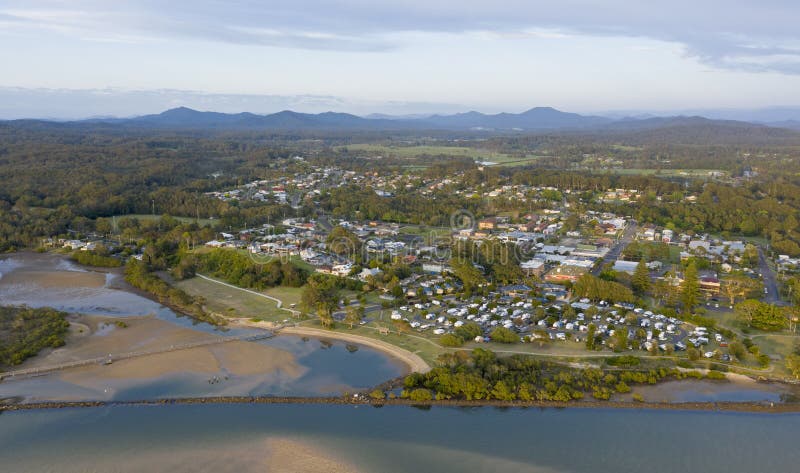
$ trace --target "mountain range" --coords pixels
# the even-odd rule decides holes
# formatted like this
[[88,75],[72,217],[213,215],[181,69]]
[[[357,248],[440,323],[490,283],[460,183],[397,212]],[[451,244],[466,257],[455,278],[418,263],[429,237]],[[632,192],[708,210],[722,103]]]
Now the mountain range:
[[272,114],[262,115],[247,112],[234,114],[195,110],[180,106],[161,113],[130,118],[98,118],[65,123],[72,124],[90,124],[149,129],[169,129],[176,130],[197,129],[220,130],[278,130],[282,131],[323,130],[353,131],[360,130],[412,131],[417,130],[474,131],[501,133],[536,132],[567,132],[571,131],[612,133],[617,132],[632,132],[666,128],[710,127],[730,133],[755,131],[760,135],[785,133],[796,136],[796,132],[789,132],[789,128],[800,129],[800,123],[793,121],[783,121],[776,128],[765,124],[731,120],[717,120],[694,116],[660,117],[635,117],[613,118],[564,112],[548,107],[536,107],[521,113],[486,114],[474,111],[449,115],[409,116],[371,115],[364,117],[346,113],[325,112],[317,114],[301,113],[287,110]]

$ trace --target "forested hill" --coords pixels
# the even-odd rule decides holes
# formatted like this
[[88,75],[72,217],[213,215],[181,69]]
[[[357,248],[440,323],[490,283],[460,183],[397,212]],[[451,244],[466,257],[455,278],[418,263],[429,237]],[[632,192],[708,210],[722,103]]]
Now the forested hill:
[[170,131],[271,132],[289,133],[294,132],[326,133],[335,131],[344,132],[393,132],[397,133],[446,132],[456,134],[511,135],[560,133],[585,134],[608,139],[628,139],[635,142],[667,141],[673,143],[701,143],[718,142],[742,144],[800,144],[800,131],[738,121],[708,119],[701,117],[667,117],[640,119],[632,118],[613,120],[608,118],[564,112],[547,107],[537,107],[518,114],[511,113],[487,114],[476,112],[415,118],[360,117],[352,114],[330,112],[313,114],[284,111],[267,115],[248,113],[231,114],[199,111],[181,107],[157,114],[125,119],[98,119],[64,122],[37,120],[14,120],[0,123],[22,129],[50,129],[116,132]]

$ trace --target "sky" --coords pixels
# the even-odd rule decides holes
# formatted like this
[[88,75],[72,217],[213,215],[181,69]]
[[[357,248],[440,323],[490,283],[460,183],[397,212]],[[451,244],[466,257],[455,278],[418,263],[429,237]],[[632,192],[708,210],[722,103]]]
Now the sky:
[[182,105],[207,110],[267,113],[282,110],[407,114],[479,110],[485,112],[519,112],[535,106],[550,106],[574,112],[597,113],[615,110],[662,111],[709,109],[747,109],[800,105],[800,3],[795,0],[676,0],[658,2],[626,0],[564,0],[549,2],[530,0],[402,0],[299,0],[287,1],[219,0],[0,0],[0,118],[39,117],[68,118],[104,115],[131,116]]

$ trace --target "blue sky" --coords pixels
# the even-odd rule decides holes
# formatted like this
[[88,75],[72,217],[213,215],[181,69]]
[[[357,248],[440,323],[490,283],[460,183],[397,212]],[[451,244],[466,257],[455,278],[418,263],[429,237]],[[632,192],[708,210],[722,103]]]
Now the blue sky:
[[676,110],[710,108],[754,108],[800,104],[800,1],[673,0],[669,2],[564,0],[556,2],[513,0],[418,0],[387,2],[360,0],[262,1],[248,0],[0,0],[0,99],[0,116],[127,115],[152,112],[174,105],[229,111],[269,112],[291,107],[303,111],[339,110],[356,112],[423,113],[478,109],[482,111],[521,111],[540,104],[583,113],[616,110]]

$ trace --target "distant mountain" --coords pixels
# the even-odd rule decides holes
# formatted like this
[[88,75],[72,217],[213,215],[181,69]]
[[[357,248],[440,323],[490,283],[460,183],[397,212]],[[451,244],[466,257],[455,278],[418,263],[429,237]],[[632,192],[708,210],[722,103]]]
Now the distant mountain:
[[435,115],[424,120],[432,126],[437,128],[456,129],[518,130],[547,130],[590,127],[609,123],[614,121],[608,118],[592,116],[585,116],[573,113],[563,112],[550,107],[537,107],[518,114],[504,113],[489,115],[473,111],[454,115]]
[[772,144],[795,145],[800,144],[800,134],[796,131],[759,124],[728,120],[714,120],[702,117],[662,117],[643,119],[629,119],[621,120],[590,130],[596,136],[601,136],[608,140],[622,139],[629,143],[653,143],[676,144],[706,144],[723,143],[732,145],[737,144],[768,145]]
[[181,128],[260,128],[283,129],[431,129],[454,130],[521,131],[540,131],[564,129],[579,129],[611,123],[611,119],[563,112],[547,107],[534,108],[519,114],[507,113],[485,114],[474,111],[452,115],[414,116],[393,116],[376,114],[365,117],[350,114],[329,112],[317,114],[308,114],[289,111],[284,111],[268,115],[257,115],[250,113],[227,114],[214,112],[201,112],[184,107],[180,107],[155,115],[149,115],[130,119],[110,120],[114,122],[142,126]]
[[800,120],[784,120],[786,121],[772,122],[766,124],[771,127],[784,128],[795,130],[800,130]]
[[289,111],[283,111],[268,115],[258,115],[246,112],[235,114],[228,114],[213,112],[202,112],[184,107],[180,107],[155,115],[149,115],[121,121],[130,125],[175,128],[247,129],[258,128],[289,130],[314,129],[370,129],[383,126],[391,128],[389,121],[365,119],[351,114],[329,112],[318,114],[308,114]]
[[780,127],[730,120],[714,120],[698,116],[648,117],[639,116],[615,119],[564,112],[548,107],[537,107],[518,114],[510,113],[486,114],[474,111],[450,115],[437,115],[420,117],[377,115],[362,117],[351,114],[330,112],[316,114],[300,113],[287,110],[272,114],[262,115],[244,112],[232,114],[194,110],[186,107],[178,107],[161,113],[131,118],[101,118],[72,122],[61,122],[29,120],[10,122],[27,127],[57,127],[77,129],[83,126],[129,132],[135,129],[144,132],[152,129],[163,130],[210,130],[233,131],[238,130],[269,131],[391,131],[404,132],[427,131],[484,133],[489,134],[526,133],[578,133],[610,140],[655,141],[669,143],[707,143],[714,142],[737,143],[800,143],[800,123],[793,121],[780,122]]

